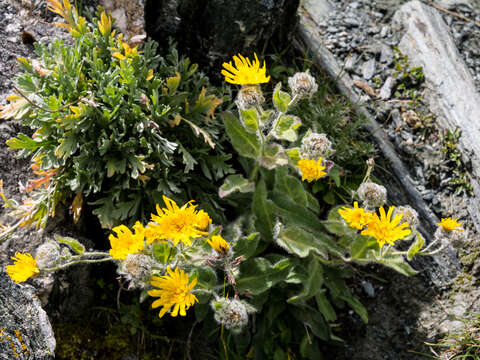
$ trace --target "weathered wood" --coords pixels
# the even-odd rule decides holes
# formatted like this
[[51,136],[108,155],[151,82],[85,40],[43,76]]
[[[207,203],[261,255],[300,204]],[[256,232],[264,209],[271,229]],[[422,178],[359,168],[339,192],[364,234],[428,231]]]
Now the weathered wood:
[[449,30],[438,11],[433,8],[415,0],[405,4],[395,13],[393,20],[393,28],[406,31],[398,47],[406,55],[413,66],[422,66],[429,91],[425,95],[430,107],[430,111],[437,116],[437,121],[443,127],[452,131],[459,127],[463,135],[459,140],[459,146],[467,163],[471,161],[472,165],[471,183],[474,190],[475,198],[470,200],[469,211],[478,232],[480,232],[480,209],[478,201],[480,197],[480,97],[468,68],[461,57]]

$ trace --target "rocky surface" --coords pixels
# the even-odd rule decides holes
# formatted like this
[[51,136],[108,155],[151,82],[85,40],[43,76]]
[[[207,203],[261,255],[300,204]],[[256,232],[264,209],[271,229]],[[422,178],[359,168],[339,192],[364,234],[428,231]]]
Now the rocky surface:
[[167,0],[161,1],[147,0],[145,9],[147,34],[165,47],[167,43],[168,37],[173,37],[177,43],[180,52],[188,55],[193,62],[197,63],[206,71],[220,75],[218,70],[223,62],[238,53],[247,54],[264,51],[269,46],[274,46],[278,49],[286,48],[293,35],[293,31],[297,23],[296,11],[300,0],[250,0],[234,1],[212,0],[201,1],[193,0]]
[[28,285],[18,285],[13,282],[2,267],[0,270],[0,359],[5,360],[47,360],[54,359],[54,352],[56,344],[55,338],[49,321],[46,313],[42,308],[33,288]]
[[[405,1],[341,1],[305,1],[301,13],[301,33],[306,44],[299,43],[302,48],[313,47],[314,56],[332,77],[336,78],[339,88],[357,107],[357,111],[367,117],[370,130],[384,156],[379,168],[393,169],[394,177],[388,172],[376,172],[390,190],[388,199],[395,204],[405,203],[405,195],[410,198],[409,204],[420,205],[421,214],[425,205],[430,217],[423,215],[423,223],[435,223],[435,218],[448,217],[461,218],[470,230],[461,241],[433,262],[424,261],[413,264],[423,275],[408,280],[381,270],[379,276],[388,279],[386,284],[365,278],[356,287],[371,315],[369,324],[365,326],[354,323],[347,323],[346,345],[339,348],[331,358],[360,360],[379,359],[423,359],[428,350],[423,342],[434,342],[443,334],[461,328],[462,324],[458,319],[480,309],[480,292],[475,285],[480,277],[478,256],[479,242],[475,221],[471,216],[472,191],[467,177],[472,170],[470,161],[459,161],[460,153],[452,151],[459,139],[446,131],[431,110],[425,94],[429,84],[426,72],[412,64],[397,48],[404,33],[392,27],[392,17]],[[475,36],[478,25],[455,27],[459,23],[473,23],[479,14],[478,3],[466,1],[433,2],[436,13],[443,17],[453,35],[456,49],[469,68],[472,84],[478,76],[475,60],[465,60],[480,48],[465,40]],[[432,233],[427,231],[427,242]]]

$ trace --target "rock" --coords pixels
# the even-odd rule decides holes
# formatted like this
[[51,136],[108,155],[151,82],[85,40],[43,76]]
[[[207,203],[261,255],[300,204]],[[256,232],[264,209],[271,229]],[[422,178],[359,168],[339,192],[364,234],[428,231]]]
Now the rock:
[[460,5],[465,5],[469,7],[473,7],[472,2],[469,0],[434,0],[435,4],[441,7],[451,10],[455,8]]
[[376,71],[376,63],[375,59],[370,59],[364,63],[362,69],[362,73],[363,77],[367,80],[371,79],[374,75]]
[[344,68],[349,71],[353,71],[355,67],[358,57],[356,54],[352,53],[347,57],[347,58],[345,62]]
[[47,360],[54,359],[54,352],[56,343],[51,326],[45,311],[41,308],[40,303],[34,294],[33,288],[28,285],[18,285],[13,282],[2,267],[0,270],[0,360],[11,360],[15,359],[26,360]]
[[383,100],[387,100],[390,99],[392,92],[392,90],[395,85],[395,79],[391,76],[389,76],[386,80],[384,84],[380,90],[379,94],[379,98]]
[[144,15],[145,0],[102,0],[101,5],[107,10],[111,12],[112,16],[115,20],[115,26],[120,29],[121,32],[125,34],[126,39],[129,39],[135,36],[145,34],[145,13]]
[[406,32],[399,45],[399,49],[408,56],[411,66],[422,67],[429,91],[426,96],[430,107],[430,111],[436,115],[438,124],[452,131],[458,127],[461,131],[462,135],[459,140],[458,144],[463,153],[467,154],[471,151],[472,155],[468,156],[472,164],[471,182],[476,199],[471,199],[470,214],[477,231],[480,231],[480,173],[480,119],[478,115],[480,111],[480,95],[477,91],[472,77],[465,63],[461,57],[447,27],[438,11],[418,1],[411,1],[400,8],[394,15],[393,24],[396,29],[405,29]]
[[380,62],[388,66],[393,63],[394,57],[394,55],[391,47],[387,45],[383,44],[382,43],[381,49]]
[[285,0],[281,1],[265,0],[245,0],[241,1],[207,0],[203,1],[193,0],[146,0],[145,12],[146,16],[146,28],[148,35],[159,42],[161,47],[166,48],[168,44],[168,38],[172,36],[177,43],[180,53],[188,54],[190,59],[205,69],[210,70],[220,80],[220,71],[223,62],[231,60],[232,56],[238,53],[252,58],[255,50],[261,58],[259,51],[269,44],[275,44],[276,49],[283,49],[287,47],[293,37],[293,31],[298,23],[297,10],[300,0]]

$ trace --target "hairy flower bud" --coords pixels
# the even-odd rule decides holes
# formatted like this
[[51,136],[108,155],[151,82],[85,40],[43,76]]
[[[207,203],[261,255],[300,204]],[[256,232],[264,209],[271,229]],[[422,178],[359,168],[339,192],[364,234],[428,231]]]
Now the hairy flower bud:
[[265,102],[260,86],[256,85],[248,86],[242,87],[238,93],[237,98],[235,102],[240,110],[246,110],[261,104]]
[[241,332],[242,328],[247,325],[248,321],[248,312],[252,312],[254,310],[247,308],[244,302],[236,299],[219,298],[212,301],[211,304],[212,308],[214,311],[214,319],[220,324],[224,326],[228,329],[235,333]]
[[320,133],[309,132],[303,137],[300,152],[300,156],[302,159],[317,160],[320,158],[327,158],[332,155],[335,151],[332,147],[332,142],[328,139],[326,134]]
[[41,270],[55,267],[59,263],[60,259],[60,247],[57,242],[50,240],[39,246],[36,251],[36,259],[37,267]]
[[293,95],[303,98],[304,97],[310,97],[318,90],[318,86],[316,83],[315,78],[311,76],[308,72],[299,72],[288,78],[288,82],[289,86],[292,91]]
[[384,205],[386,201],[387,191],[385,187],[381,185],[371,182],[365,182],[360,185],[357,191],[360,199],[363,203],[364,207],[369,208],[374,208],[379,207]]
[[449,231],[440,227],[435,231],[434,236],[434,240],[440,240],[443,246],[444,245],[452,245],[455,247],[461,247],[464,243],[467,238],[466,232],[462,231]]
[[130,287],[138,288],[142,288],[146,286],[150,277],[153,264],[152,258],[146,255],[137,253],[135,254],[129,254],[121,263],[118,270],[119,274],[124,276],[128,280],[130,281]]
[[402,215],[402,222],[407,222],[411,228],[413,228],[417,226],[419,222],[418,221],[418,213],[412,207],[408,206],[398,206],[400,207],[396,207],[394,211],[393,216],[394,218],[398,213],[398,215]]

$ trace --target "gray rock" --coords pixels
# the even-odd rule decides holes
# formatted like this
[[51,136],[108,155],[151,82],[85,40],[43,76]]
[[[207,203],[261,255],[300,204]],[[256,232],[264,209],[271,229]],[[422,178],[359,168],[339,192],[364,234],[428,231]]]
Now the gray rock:
[[455,8],[460,5],[465,5],[469,7],[473,7],[472,1],[468,0],[435,0],[434,2],[438,5],[447,9],[451,10]]
[[453,130],[458,127],[462,133],[459,143],[459,147],[465,155],[471,150],[472,154],[467,160],[471,160],[472,166],[472,173],[471,182],[477,202],[471,208],[470,214],[477,231],[480,231],[480,173],[480,119],[478,115],[480,111],[480,95],[476,89],[474,81],[465,63],[461,57],[447,27],[438,11],[418,1],[411,1],[400,8],[394,16],[393,22],[396,29],[404,29],[407,30],[399,45],[399,49],[408,56],[411,66],[422,66],[429,91],[426,95],[431,110],[437,117],[437,121],[442,127]]
[[393,63],[394,57],[394,55],[391,47],[387,45],[383,44],[382,43],[381,49],[380,62],[387,65],[387,66]]
[[355,68],[356,63],[358,59],[358,57],[356,54],[352,53],[347,58],[344,66],[346,70],[351,71]]
[[371,79],[374,75],[376,71],[376,63],[375,59],[370,59],[364,63],[362,69],[362,73],[363,77],[367,80]]
[[345,18],[344,21],[345,24],[350,27],[359,27],[361,25],[360,21],[354,18],[348,17],[349,18]]
[[387,100],[390,99],[392,92],[392,90],[395,85],[395,79],[391,76],[389,76],[386,80],[384,84],[380,90],[379,94],[379,98],[383,100]]
[[41,308],[39,300],[34,294],[33,288],[28,285],[18,285],[13,282],[3,268],[0,269],[0,360],[7,360],[17,359],[24,360],[47,360],[54,359],[54,352],[56,343],[51,326],[45,311]]
[[390,28],[389,26],[382,26],[382,28],[380,32],[380,36],[383,38],[387,36],[389,32]]

